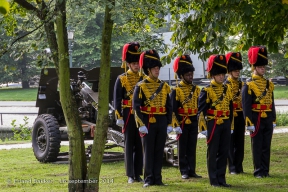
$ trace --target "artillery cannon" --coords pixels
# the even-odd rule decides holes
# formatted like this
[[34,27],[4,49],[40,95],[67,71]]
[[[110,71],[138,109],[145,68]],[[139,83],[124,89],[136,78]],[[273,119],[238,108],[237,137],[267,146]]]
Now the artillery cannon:
[[[38,114],[33,125],[32,136],[32,144],[34,155],[38,161],[46,163],[46,162],[65,161],[69,158],[68,153],[59,153],[61,141],[68,140],[67,127],[60,101],[60,97],[58,87],[58,77],[54,68],[46,68],[41,71],[36,103],[36,107],[39,107]],[[94,68],[87,71],[81,68],[70,68],[70,88],[76,100],[77,106],[82,123],[82,127],[84,140],[92,140],[94,136],[94,131],[96,126],[98,97],[98,88],[100,68]],[[109,91],[109,113],[109,126],[107,134],[107,144],[104,148],[109,149],[118,146],[124,148],[124,136],[121,132],[121,128],[116,125],[114,110],[112,102],[113,98],[113,92],[114,84],[118,75],[122,73],[122,69],[118,67],[112,67],[111,69]],[[176,140],[167,137],[167,141],[164,151],[164,156],[165,160],[175,166],[178,164],[177,157],[174,153]],[[109,152],[104,154],[104,161],[117,160],[123,159],[124,157],[123,153]],[[89,159],[91,151],[91,145],[86,150],[87,159]]]

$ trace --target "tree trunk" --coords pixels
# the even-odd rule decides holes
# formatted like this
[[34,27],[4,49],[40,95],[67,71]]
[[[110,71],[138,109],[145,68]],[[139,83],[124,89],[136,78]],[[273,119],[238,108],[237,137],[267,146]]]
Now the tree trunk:
[[285,70],[284,68],[284,75],[285,81],[285,85],[288,86],[288,70]]
[[21,72],[20,76],[21,75],[22,88],[25,89],[26,89],[30,88],[29,83],[27,72],[27,56],[26,54],[23,55],[23,59],[17,64],[20,65]]
[[[84,142],[81,121],[79,116],[75,99],[72,98],[70,87],[70,75],[68,51],[68,45],[66,23],[66,0],[57,0],[57,15],[56,19],[58,51],[59,65],[59,77],[60,99],[66,122],[68,128],[69,146],[69,181],[82,181],[86,178],[87,166]],[[78,192],[83,191],[85,186],[83,182],[68,182],[68,190],[71,192]]]
[[94,140],[92,148],[92,152],[88,169],[88,179],[96,181],[96,182],[87,183],[86,191],[99,191],[99,178],[101,167],[107,135],[108,126],[109,118],[109,97],[106,96],[109,95],[110,69],[111,61],[110,53],[113,25],[113,20],[111,19],[111,15],[110,11],[114,8],[115,0],[109,0],[110,5],[106,5],[105,10],[104,26],[102,33],[102,46],[100,70],[99,85],[98,109],[98,113],[95,132],[94,136]]
[[[56,0],[56,30],[55,26],[54,14],[48,13],[51,11],[44,1],[38,4],[38,8],[35,7],[27,1],[21,0],[16,0],[14,1],[24,8],[34,13],[44,24],[45,32],[47,36],[48,43],[51,50],[52,56],[55,66],[59,81],[60,97],[61,104],[68,129],[69,143],[69,180],[72,181],[81,180],[85,179],[87,171],[87,166],[83,136],[82,125],[76,105],[76,100],[72,97],[70,87],[70,75],[68,55],[68,42],[66,24],[66,0]],[[69,191],[83,191],[85,187],[83,183],[77,182],[69,182],[68,187]],[[55,30],[57,33],[57,39],[56,36]]]
[[29,81],[27,80],[22,80],[21,82],[23,90],[24,89],[29,89],[30,88],[29,83]]

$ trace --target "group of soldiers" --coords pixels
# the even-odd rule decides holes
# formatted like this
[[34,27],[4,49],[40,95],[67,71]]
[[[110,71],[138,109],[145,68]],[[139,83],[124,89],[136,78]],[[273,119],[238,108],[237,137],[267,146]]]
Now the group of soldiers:
[[[128,183],[139,182],[144,182],[143,188],[152,185],[164,185],[161,174],[163,159],[163,154],[167,135],[173,131],[177,134],[179,168],[182,179],[203,178],[195,172],[197,138],[199,132],[206,136],[207,144],[207,167],[210,184],[215,187],[231,187],[226,181],[225,175],[227,166],[231,175],[243,173],[244,145],[245,128],[250,131],[254,169],[254,176],[258,178],[269,177],[270,151],[273,130],[276,125],[276,116],[273,92],[274,84],[263,77],[265,73],[265,66],[268,65],[267,50],[265,46],[251,46],[248,52],[248,58],[252,72],[252,77],[244,83],[239,78],[242,67],[242,57],[240,52],[230,52],[225,55],[211,55],[208,60],[207,70],[209,79],[211,78],[210,84],[201,89],[193,83],[193,76],[195,69],[189,55],[185,55],[175,58],[173,66],[174,71],[181,80],[172,90],[168,84],[158,79],[159,73],[162,66],[159,55],[156,50],[147,50],[141,53],[139,42],[131,42],[124,45],[122,55],[123,67],[129,70],[118,76],[114,89],[114,103],[116,118],[116,124],[121,127],[124,134],[125,152],[125,166]],[[144,181],[141,177],[144,168]]]

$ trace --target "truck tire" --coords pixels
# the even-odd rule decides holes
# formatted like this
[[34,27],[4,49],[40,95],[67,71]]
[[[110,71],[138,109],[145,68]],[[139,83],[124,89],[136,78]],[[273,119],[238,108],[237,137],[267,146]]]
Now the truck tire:
[[44,163],[56,161],[60,150],[61,137],[59,129],[59,125],[56,119],[53,115],[47,114],[40,114],[36,119],[33,126],[32,135],[32,146],[34,154],[37,160]]

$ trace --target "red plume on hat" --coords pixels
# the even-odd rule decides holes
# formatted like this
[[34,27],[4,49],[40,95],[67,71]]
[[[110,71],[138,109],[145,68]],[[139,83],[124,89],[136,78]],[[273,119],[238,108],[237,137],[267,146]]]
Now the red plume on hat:
[[128,48],[130,44],[126,44],[123,46],[122,55],[122,61],[125,61],[126,59],[126,55]]
[[174,72],[176,73],[178,69],[179,65],[180,57],[177,57],[174,62],[173,67]]
[[217,55],[211,55],[208,60],[207,69],[208,72],[211,70],[213,65],[214,59]]
[[248,56],[249,62],[252,66],[253,65],[255,64],[257,60],[258,54],[260,47],[252,46],[248,51]]
[[144,59],[145,53],[144,51],[143,53],[141,53],[139,61],[139,64],[140,68],[143,68]]
[[229,60],[233,52],[230,52],[226,54],[226,61],[228,65],[229,61]]

